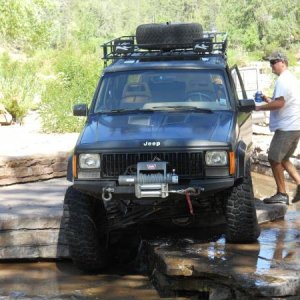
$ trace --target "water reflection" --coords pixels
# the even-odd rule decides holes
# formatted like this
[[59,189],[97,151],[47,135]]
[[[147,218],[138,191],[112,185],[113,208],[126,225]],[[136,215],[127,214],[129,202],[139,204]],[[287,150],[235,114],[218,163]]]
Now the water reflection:
[[[263,289],[269,289],[270,293],[275,291],[280,295],[284,295],[285,290],[289,290],[292,294],[299,293],[300,285],[300,204],[295,205],[290,205],[284,219],[271,222],[261,225],[261,235],[257,243],[249,244],[226,244],[223,234],[214,240],[205,241],[194,238],[192,242],[169,240],[168,244],[155,243],[155,254],[165,263],[167,275],[174,275],[197,276],[197,274],[206,274],[206,276],[213,276],[230,277],[242,287],[252,289],[256,295],[261,295]],[[263,198],[274,193],[275,184],[272,178],[254,174],[253,178],[255,190],[255,196],[258,198]],[[292,197],[295,189],[294,185],[288,183],[290,196]]]
[[0,264],[0,295],[9,296],[9,299],[21,299],[26,296],[28,300],[38,296],[42,299],[90,299],[109,299],[122,300],[126,299],[130,300],[141,299],[151,300],[158,299],[158,295],[156,291],[152,286],[148,278],[144,276],[127,272],[123,274],[119,272],[123,270],[106,272],[106,274],[90,275],[85,275],[81,273],[73,266],[71,262],[62,262],[57,264],[46,262],[38,263],[26,263],[20,264],[4,263]]
[[[151,240],[152,246],[157,256],[161,256],[162,260],[168,268],[165,272],[184,272],[190,276],[202,274],[208,274],[225,278],[230,276],[237,284],[246,289],[257,289],[269,287],[289,285],[291,279],[298,282],[298,290],[300,285],[299,279],[300,269],[300,203],[290,206],[284,219],[271,222],[261,225],[261,235],[257,243],[249,244],[227,244],[224,237],[224,228],[203,229],[196,233],[189,230],[163,233]],[[20,299],[25,296],[31,298],[40,296],[46,299],[57,297],[57,299],[120,299],[158,299],[159,295],[152,286],[147,276],[143,276],[126,269],[122,271],[118,266],[104,274],[92,275],[85,275],[81,273],[69,262],[64,261],[60,263],[41,262],[37,263],[0,263],[0,295],[5,295],[11,297],[8,299]],[[265,176],[255,174],[253,178],[256,198],[263,198],[274,193],[275,185],[273,179]],[[294,191],[294,185],[288,185],[290,197]]]

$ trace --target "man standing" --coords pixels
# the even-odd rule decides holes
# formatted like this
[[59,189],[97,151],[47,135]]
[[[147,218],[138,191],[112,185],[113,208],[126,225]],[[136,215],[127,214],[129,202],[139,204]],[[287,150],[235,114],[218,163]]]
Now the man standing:
[[294,203],[300,200],[300,176],[295,167],[289,160],[297,147],[300,136],[300,88],[298,80],[291,73],[288,69],[288,59],[282,52],[273,52],[268,58],[273,73],[278,76],[272,98],[265,96],[262,97],[266,104],[260,106],[256,106],[256,111],[266,110],[270,111],[270,119],[269,123],[270,131],[275,132],[271,142],[268,154],[268,159],[270,163],[277,187],[277,193],[269,198],[264,199],[264,203],[282,203],[289,204],[289,198],[286,192],[284,177],[284,170],[286,170],[292,179],[296,182],[297,186],[296,193],[292,201]]

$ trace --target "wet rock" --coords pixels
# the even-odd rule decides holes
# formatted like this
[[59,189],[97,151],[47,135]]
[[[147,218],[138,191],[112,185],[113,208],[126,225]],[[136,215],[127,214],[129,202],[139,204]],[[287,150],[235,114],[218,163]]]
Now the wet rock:
[[287,205],[283,204],[266,204],[262,201],[258,199],[257,198],[255,204],[257,213],[258,223],[260,224],[280,219],[283,219],[287,211]]
[[225,300],[230,300],[234,299],[234,295],[231,290],[226,285],[218,284],[209,279],[201,278],[194,279],[188,278],[183,278],[166,276],[155,269],[152,274],[152,282],[162,297],[173,297],[179,294],[183,295],[188,293],[190,294],[194,294],[195,298],[197,295],[198,297],[194,299],[202,299]]
[[29,259],[44,258],[52,259],[61,258],[65,258],[69,257],[69,253],[67,243],[64,239],[58,237],[62,235],[62,229],[57,228],[49,229],[42,229],[26,230],[22,229],[4,232],[0,232],[1,237],[0,250],[0,258],[10,259],[31,258]]
[[[163,239],[146,240],[143,245],[147,250],[148,265],[152,268],[148,271],[152,276],[154,285],[168,296],[185,291],[198,293],[209,290],[209,299],[274,299],[278,298],[291,299],[300,299],[300,250],[298,246],[300,242],[299,228],[293,223],[286,227],[283,222],[269,223],[262,226],[262,232],[258,242],[251,244],[227,244],[223,236],[215,241],[206,242],[195,239],[193,243],[169,238],[166,244]],[[291,210],[285,218],[294,222],[300,217],[300,212]]]

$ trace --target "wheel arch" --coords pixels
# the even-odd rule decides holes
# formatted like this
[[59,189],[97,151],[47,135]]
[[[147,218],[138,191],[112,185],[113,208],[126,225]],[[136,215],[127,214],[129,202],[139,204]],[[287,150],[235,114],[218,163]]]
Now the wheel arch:
[[73,171],[72,166],[73,154],[72,154],[68,157],[67,166],[67,175],[66,177],[68,181],[73,182]]
[[238,180],[244,178],[246,175],[246,164],[250,157],[250,154],[247,147],[246,143],[242,141],[239,141],[236,148],[235,152],[236,162],[236,180]]

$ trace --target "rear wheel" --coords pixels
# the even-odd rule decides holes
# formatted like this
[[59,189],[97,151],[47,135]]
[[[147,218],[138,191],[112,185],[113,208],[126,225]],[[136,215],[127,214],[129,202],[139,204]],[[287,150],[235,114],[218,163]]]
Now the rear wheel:
[[175,49],[179,47],[184,44],[187,45],[192,46],[194,41],[203,37],[203,29],[201,25],[197,23],[181,23],[175,24],[167,23],[165,24],[143,24],[138,26],[136,30],[136,37],[137,43],[146,49]]
[[80,269],[87,272],[94,272],[104,268],[108,262],[108,251],[105,238],[104,228],[106,221],[105,210],[102,204],[102,202],[91,196],[81,193],[72,186],[67,189],[65,196],[65,209],[69,211],[69,216],[66,221],[66,235],[69,246],[70,255],[75,265]]
[[248,162],[246,166],[246,175],[241,183],[233,187],[230,192],[226,202],[226,218],[227,224],[226,239],[228,242],[239,243],[255,242],[259,236],[260,230],[257,219],[254,198],[251,175],[250,168],[250,162]]

